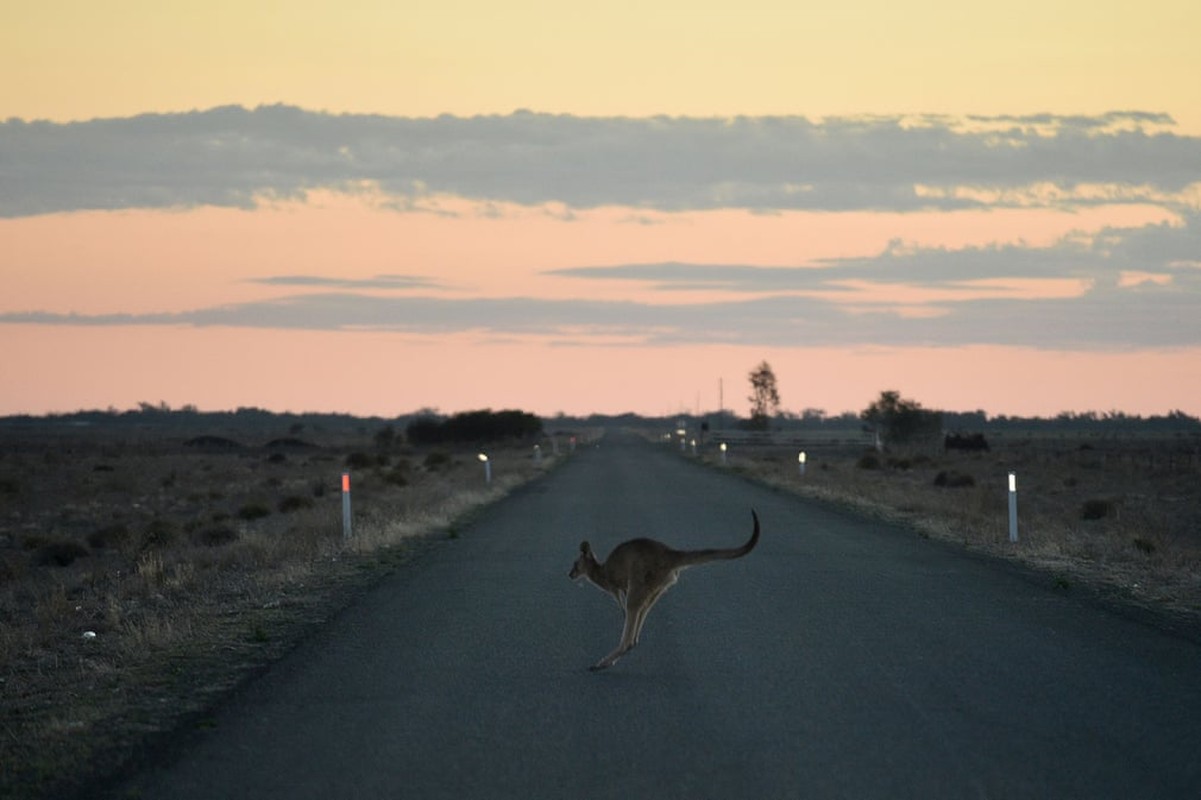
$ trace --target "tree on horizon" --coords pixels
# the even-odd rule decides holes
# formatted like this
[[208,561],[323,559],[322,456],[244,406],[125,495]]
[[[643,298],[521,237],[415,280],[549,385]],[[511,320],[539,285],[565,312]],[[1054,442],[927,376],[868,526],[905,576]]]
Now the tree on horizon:
[[778,415],[780,403],[776,377],[768,362],[764,360],[753,370],[749,374],[752,392],[748,399],[751,404],[751,413],[749,427],[755,430],[767,430],[772,417]]

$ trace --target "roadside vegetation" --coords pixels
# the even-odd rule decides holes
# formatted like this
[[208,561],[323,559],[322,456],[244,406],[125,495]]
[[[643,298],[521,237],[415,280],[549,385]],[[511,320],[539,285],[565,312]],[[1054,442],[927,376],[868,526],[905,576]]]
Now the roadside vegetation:
[[[985,431],[944,433],[946,417],[888,391],[860,415],[861,426],[783,425],[762,435],[738,430],[695,430],[701,444],[680,446],[678,433],[654,435],[686,455],[804,496],[820,499],[911,525],[923,535],[1024,562],[1046,572],[1052,584],[1062,589],[1086,585],[1118,599],[1181,618],[1187,624],[1201,623],[1201,428],[1184,415],[1144,422],[1119,415],[1107,420],[1093,416],[994,427]],[[1009,473],[1016,481],[1018,542],[1009,541]],[[799,453],[807,453],[803,473]]]
[[[366,587],[434,538],[454,538],[471,513],[553,466],[559,440],[567,451],[569,434],[546,435],[537,419],[517,412],[473,412],[471,434],[420,446],[411,444],[399,422],[338,417],[285,417],[254,411],[240,417],[145,406],[135,414],[102,414],[91,420],[0,420],[0,796],[65,796],[90,777],[121,764],[148,736],[183,723],[203,725],[203,709],[258,667],[275,658]],[[343,538],[342,472],[351,473],[352,536]],[[487,477],[478,456],[481,448],[489,457]]]

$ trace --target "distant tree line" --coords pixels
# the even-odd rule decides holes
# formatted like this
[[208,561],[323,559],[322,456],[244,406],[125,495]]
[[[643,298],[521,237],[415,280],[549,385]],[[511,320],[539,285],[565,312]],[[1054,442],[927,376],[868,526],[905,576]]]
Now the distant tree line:
[[353,432],[366,430],[370,423],[383,420],[340,413],[307,412],[303,413],[276,412],[256,407],[239,407],[235,410],[201,411],[191,403],[174,409],[164,402],[157,403],[139,402],[137,409],[121,410],[112,407],[102,410],[86,410],[41,416],[23,415],[0,417],[0,422],[7,424],[38,424],[47,423],[160,427],[205,433],[215,428],[228,431],[257,432],[287,430],[295,433],[302,430],[336,432]]
[[405,428],[406,439],[413,445],[461,444],[514,439],[526,439],[538,436],[542,431],[542,422],[537,416],[518,410],[505,410],[494,412],[490,410],[480,410],[455,414],[447,418],[424,416],[411,420]]
[[[277,412],[255,407],[240,407],[232,411],[201,411],[191,404],[172,409],[165,403],[142,403],[134,410],[87,410],[38,416],[25,414],[0,417],[0,425],[14,425],[52,423],[79,424],[164,425],[205,433],[213,429],[257,431],[266,430],[345,432],[364,434],[376,425],[414,423],[429,430],[448,424],[447,436],[459,436],[458,431],[473,429],[485,431],[480,436],[468,433],[464,439],[445,438],[440,441],[485,441],[491,438],[531,437],[541,432],[543,423],[535,416],[517,411],[476,411],[445,418],[429,409],[389,419],[346,414]],[[933,411],[919,408],[923,413],[940,415],[942,430],[956,433],[1022,431],[1034,433],[1088,433],[1201,434],[1201,419],[1175,409],[1163,415],[1139,416],[1117,411],[1063,412],[1053,417],[991,416],[984,411]],[[657,424],[675,425],[680,419],[707,423],[713,431],[741,426],[746,421],[728,409],[698,416],[685,413],[663,417],[645,416],[632,413],[570,417],[561,413],[551,420],[558,427],[590,426],[594,427]],[[782,410],[769,418],[772,430],[849,430],[865,428],[864,411],[829,414],[822,409],[806,408],[800,412]],[[897,395],[895,399],[902,411],[912,402]],[[497,437],[488,431],[503,431]],[[456,416],[470,419],[455,422]]]

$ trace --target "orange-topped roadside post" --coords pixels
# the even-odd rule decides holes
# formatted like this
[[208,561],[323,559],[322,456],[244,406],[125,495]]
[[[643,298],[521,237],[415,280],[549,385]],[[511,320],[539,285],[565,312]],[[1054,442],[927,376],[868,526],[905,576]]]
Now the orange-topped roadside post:
[[349,539],[351,535],[351,516],[350,493],[350,472],[345,470],[342,474],[342,500],[343,522],[343,537],[344,541]]

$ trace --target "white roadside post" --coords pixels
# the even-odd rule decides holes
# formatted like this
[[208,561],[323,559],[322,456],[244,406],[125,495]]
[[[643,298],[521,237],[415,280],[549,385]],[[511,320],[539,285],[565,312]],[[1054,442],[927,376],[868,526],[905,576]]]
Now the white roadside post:
[[343,540],[346,541],[351,537],[351,507],[350,484],[350,472],[345,470],[342,474],[342,505],[343,527]]
[[1018,542],[1017,511],[1017,497],[1016,476],[1014,472],[1008,472],[1008,505],[1009,527],[1009,542]]
[[542,453],[540,445],[536,444],[534,446],[534,460],[535,464],[541,464],[542,460]]
[[478,456],[478,459],[483,463],[485,472],[485,480],[486,484],[490,484],[491,480],[491,466],[489,458],[486,454],[481,452]]
[[722,465],[726,465],[727,461],[727,448],[728,450],[727,443],[723,442],[720,444],[721,460]]
[[805,452],[801,451],[798,456],[798,463],[799,475],[803,478],[806,472],[806,466],[807,456]]
[[695,438],[690,441],[691,452],[694,457],[697,453],[697,442]]

